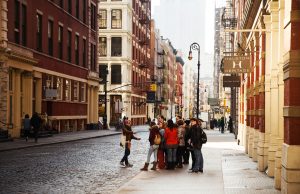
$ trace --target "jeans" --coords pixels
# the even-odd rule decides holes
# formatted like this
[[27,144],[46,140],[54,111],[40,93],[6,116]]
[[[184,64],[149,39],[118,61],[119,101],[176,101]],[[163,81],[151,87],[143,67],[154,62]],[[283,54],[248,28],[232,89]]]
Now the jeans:
[[201,150],[202,149],[194,149],[195,158],[196,160],[195,159],[195,164],[192,170],[196,171],[203,170],[203,156]]
[[167,161],[170,162],[176,162],[176,158],[177,148],[168,148],[167,151]]
[[154,145],[150,146],[150,147],[148,151],[147,159],[146,163],[149,163],[150,161],[150,159],[153,152],[154,156],[154,162],[157,162],[157,154],[159,145]]
[[180,165],[182,165],[182,160],[184,155],[185,147],[186,146],[178,146],[177,151],[177,163]]
[[121,161],[122,162],[126,161],[125,162],[125,164],[128,165],[129,164],[128,159],[129,154],[130,156],[130,150],[126,145],[125,150],[125,152],[123,157]]

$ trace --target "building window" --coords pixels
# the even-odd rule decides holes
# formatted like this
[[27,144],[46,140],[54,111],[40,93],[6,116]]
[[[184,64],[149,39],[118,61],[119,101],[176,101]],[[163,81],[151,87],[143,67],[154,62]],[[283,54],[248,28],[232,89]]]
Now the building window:
[[75,9],[76,13],[75,14],[77,19],[79,19],[80,15],[79,17],[79,0],[76,0],[75,3]]
[[112,37],[111,40],[111,56],[122,56],[122,38],[120,37]]
[[90,64],[91,70],[95,71],[96,69],[95,64],[96,66],[96,48],[95,50],[96,46],[95,45],[91,43],[90,46],[91,56],[90,60]]
[[78,81],[73,81],[73,99],[74,101],[78,101],[78,95],[79,89],[78,91],[79,85],[78,87],[79,83]]
[[62,78],[57,77],[56,87],[57,91],[57,95],[56,99],[58,100],[62,100],[62,90],[63,92],[62,87]]
[[63,59],[63,27],[61,26],[59,26],[58,31],[58,45],[59,49],[58,50],[59,54],[59,58],[62,59]]
[[80,36],[76,35],[75,40],[75,59],[76,65],[79,65],[79,37]]
[[99,67],[99,78],[103,81],[98,82],[101,84],[105,84],[105,81],[107,81],[108,67],[108,65],[106,64],[100,64]]
[[107,56],[107,38],[105,37],[99,37],[99,44],[100,52],[100,56]]
[[72,36],[72,32],[69,30],[68,31],[67,47],[68,57],[68,62],[72,63],[71,62],[71,48]]
[[59,6],[62,8],[63,8],[64,0],[60,0],[59,2]]
[[48,22],[48,49],[49,55],[53,56],[53,22],[54,21],[50,20]]
[[27,46],[27,9],[26,5],[22,4],[22,44],[23,46]]
[[122,28],[122,10],[117,9],[113,9],[111,12],[111,28],[114,29],[118,29]]
[[69,101],[70,99],[71,89],[70,85],[71,85],[70,81],[71,80],[65,79],[65,96],[64,96],[66,101]]
[[71,15],[72,13],[72,0],[68,0],[68,11]]
[[86,92],[86,88],[85,90],[86,86],[85,88],[85,83],[80,83],[80,100],[81,102],[85,102]]
[[86,48],[86,39],[83,39],[83,53],[82,51],[83,57],[83,65],[82,63],[83,67],[86,67],[86,53],[87,55]]
[[105,10],[101,9],[99,12],[100,21],[99,22],[99,29],[106,29],[107,27],[107,10]]
[[86,8],[87,10],[86,5],[86,0],[83,0],[83,17],[82,15],[83,19],[83,22],[86,23]]
[[14,17],[15,21],[14,22],[15,26],[14,33],[15,39],[15,43],[19,44],[20,42],[20,22],[19,24],[20,18],[20,2],[17,0],[15,0],[15,19]]
[[113,64],[112,66],[111,64],[111,84],[121,84],[122,82],[121,69],[121,65],[117,64]]
[[36,18],[37,16],[37,28],[36,35],[37,33],[36,37],[37,45],[37,50],[41,52],[42,50],[42,15],[38,13],[37,12]]
[[96,6],[93,4],[91,4],[91,28],[94,30],[96,30],[96,17],[97,19],[96,15],[97,11],[96,13]]

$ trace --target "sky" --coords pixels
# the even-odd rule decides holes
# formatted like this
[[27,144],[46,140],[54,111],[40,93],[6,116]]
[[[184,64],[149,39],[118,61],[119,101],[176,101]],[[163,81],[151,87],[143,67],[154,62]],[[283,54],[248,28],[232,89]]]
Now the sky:
[[[152,0],[152,17],[155,21],[156,28],[160,29],[160,35],[170,40],[175,48],[182,51],[184,60],[187,63],[197,64],[197,52],[193,50],[193,55],[194,59],[189,62],[187,58],[190,46],[193,42],[197,42],[201,48],[200,62],[201,66],[200,77],[207,76],[212,78],[213,72],[213,62],[214,40],[214,27],[215,21],[214,16],[215,6],[218,7],[224,5],[224,0]],[[197,66],[198,65],[194,65],[196,70]]]

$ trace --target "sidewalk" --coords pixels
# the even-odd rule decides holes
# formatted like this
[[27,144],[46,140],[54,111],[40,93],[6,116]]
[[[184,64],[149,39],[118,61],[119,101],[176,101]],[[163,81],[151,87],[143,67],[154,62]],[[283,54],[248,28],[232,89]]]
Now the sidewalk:
[[177,169],[173,171],[163,170],[143,172],[140,173],[116,191],[116,194],[195,194],[206,193],[221,194],[225,193],[230,194],[251,193],[255,194],[264,193],[276,194],[281,192],[274,189],[274,183],[273,179],[258,171],[257,168],[257,163],[253,162],[244,152],[243,147],[236,144],[234,139],[234,135],[229,133],[221,134],[217,131],[207,131],[208,139],[208,143],[202,148],[204,159],[204,173],[187,173],[190,166],[186,166],[182,169]]
[[[120,131],[116,131],[114,127],[109,130],[89,130],[74,132],[68,132],[64,133],[56,134],[50,137],[46,137],[40,138],[38,139],[38,143],[34,143],[34,138],[30,138],[27,143],[24,138],[18,139],[14,139],[13,141],[3,142],[0,143],[0,152],[5,151],[14,150],[32,147],[41,146],[66,142],[76,141],[86,139],[96,138],[101,137],[114,135],[119,134],[122,132]],[[148,125],[142,125],[138,126],[132,126],[134,132],[143,131],[148,129]]]

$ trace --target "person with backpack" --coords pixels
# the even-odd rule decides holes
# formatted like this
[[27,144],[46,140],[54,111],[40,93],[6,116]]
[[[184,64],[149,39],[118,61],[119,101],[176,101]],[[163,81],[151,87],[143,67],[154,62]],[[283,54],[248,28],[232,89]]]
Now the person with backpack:
[[150,122],[150,127],[149,139],[150,146],[148,152],[147,159],[145,163],[143,168],[142,168],[139,170],[146,171],[148,170],[148,168],[150,160],[152,154],[154,155],[154,159],[153,166],[151,169],[152,170],[156,170],[157,162],[157,156],[158,148],[161,142],[161,135],[160,135],[158,126],[154,123],[156,122]]
[[166,169],[170,170],[174,170],[176,164],[176,160],[177,160],[176,156],[178,145],[178,136],[177,131],[178,131],[173,122],[170,118],[167,122],[167,128],[166,128],[164,136],[166,144],[167,152],[167,167]]
[[190,143],[192,147],[195,159],[194,166],[192,166],[192,171],[190,172],[196,173],[200,172],[203,173],[203,156],[201,151],[203,142],[202,138],[204,138],[204,133],[206,138],[206,134],[203,131],[202,126],[201,128],[202,120],[200,119],[198,120],[194,118],[192,118],[191,121],[190,136]]
[[165,124],[164,117],[161,115],[160,115],[157,117],[158,123],[159,132],[161,136],[161,142],[158,149],[158,168],[161,169],[165,169],[165,160],[166,154],[165,141],[164,137],[166,126],[166,122]]

